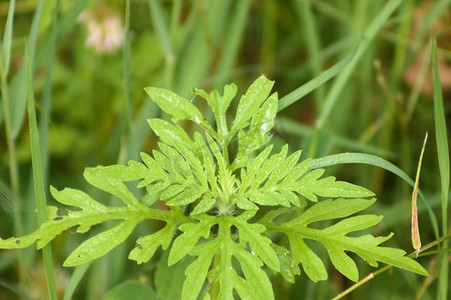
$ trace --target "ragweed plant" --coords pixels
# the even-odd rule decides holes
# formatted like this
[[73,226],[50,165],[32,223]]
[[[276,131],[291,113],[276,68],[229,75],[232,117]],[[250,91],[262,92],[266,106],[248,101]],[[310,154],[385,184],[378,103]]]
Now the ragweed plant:
[[[51,194],[60,203],[74,208],[58,215],[58,207],[48,207],[48,220],[35,232],[25,236],[0,241],[0,248],[24,248],[36,242],[40,249],[63,231],[76,226],[79,233],[87,232],[93,225],[110,220],[118,221],[113,227],[86,240],[74,250],[64,262],[64,266],[73,266],[85,263],[104,255],[126,239],[141,221],[149,219],[162,221],[166,224],[159,230],[137,240],[135,248],[130,251],[129,258],[140,264],[149,261],[160,245],[164,251],[170,248],[168,263],[173,265],[188,255],[196,257],[186,270],[182,293],[182,299],[196,299],[201,295],[217,299],[231,299],[238,295],[243,299],[274,299],[272,287],[266,268],[281,274],[288,282],[294,282],[294,276],[301,273],[300,266],[312,281],[327,280],[327,272],[323,262],[309,245],[309,241],[318,241],[326,248],[332,263],[339,272],[355,282],[359,279],[358,268],[347,252],[354,252],[373,267],[381,262],[424,275],[428,274],[417,262],[405,256],[404,250],[379,246],[393,235],[382,237],[350,234],[374,226],[382,220],[382,216],[370,215],[351,216],[375,203],[372,192],[362,187],[328,177],[322,178],[324,170],[310,168],[311,158],[300,162],[301,150],[288,155],[288,145],[283,146],[280,152],[273,155],[270,134],[278,108],[278,95],[270,92],[274,83],[261,75],[238,101],[235,117],[230,121],[228,109],[237,92],[235,84],[226,85],[222,94],[217,91],[209,92],[196,88],[192,93],[205,99],[212,110],[216,124],[210,124],[192,103],[170,91],[157,88],[146,88],[147,95],[164,111],[173,117],[171,122],[160,119],[149,119],[148,123],[159,139],[158,148],[151,154],[141,153],[142,162],[131,161],[126,165],[99,166],[85,169],[84,177],[92,185],[121,199],[125,205],[118,207],[105,206],[82,191],[66,188],[61,191],[51,188]],[[197,130],[191,137],[178,123],[178,119],[195,122]],[[136,182],[139,189],[145,189],[144,195],[139,201],[123,182]],[[316,222],[336,219],[340,221],[326,228],[311,225]],[[275,243],[269,236],[273,237],[282,234],[288,238],[288,244]],[[149,207],[157,201],[163,201],[170,209],[164,210]]]

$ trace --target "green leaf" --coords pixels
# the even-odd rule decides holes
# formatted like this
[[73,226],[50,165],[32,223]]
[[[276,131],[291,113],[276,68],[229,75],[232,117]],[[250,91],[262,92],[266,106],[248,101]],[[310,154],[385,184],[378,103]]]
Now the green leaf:
[[[411,186],[414,187],[414,181],[403,171],[399,168],[393,164],[384,159],[377,156],[363,153],[342,153],[311,160],[310,169],[316,169],[325,167],[329,166],[353,163],[372,165],[378,167],[382,168],[396,175],[401,178]],[[439,237],[439,231],[437,219],[429,203],[425,198],[420,189],[418,192],[423,202],[426,206],[429,214],[434,232],[437,238]]]
[[256,115],[252,118],[250,126],[248,131],[239,130],[238,137],[239,148],[232,168],[236,169],[236,168],[244,166],[243,162],[245,162],[247,157],[252,153],[260,148],[264,145],[269,142],[270,139],[269,132],[274,125],[274,121],[277,111],[277,93],[275,93],[269,97],[260,108]]
[[299,217],[291,221],[286,223],[285,225],[289,226],[300,223],[306,225],[314,222],[332,219],[337,218],[343,218],[349,216],[366,208],[372,205],[377,199],[368,200],[362,199],[356,199],[350,200],[346,199],[342,199],[330,200],[330,199],[321,202],[311,207],[305,212]]
[[[220,246],[218,242],[209,242],[198,246],[191,250],[190,254],[194,256],[198,256],[196,260],[187,267],[185,272],[186,278],[183,285],[182,292],[182,300],[194,300],[198,299],[198,295],[202,287],[207,276],[208,270],[212,262],[213,257]],[[170,254],[171,256],[172,249]]]
[[[34,232],[23,237],[0,240],[0,248],[9,249],[26,247],[37,241],[38,250],[43,247],[60,233],[74,226],[78,226],[77,232],[82,233],[88,231],[90,227],[108,220],[119,220],[119,223],[110,229],[99,234],[87,240],[71,253],[65,262],[64,266],[72,266],[84,263],[104,255],[127,238],[138,223],[145,219],[155,219],[168,222],[175,219],[179,225],[185,218],[181,213],[151,209],[139,203],[133,195],[119,184],[113,180],[114,168],[97,168],[88,174],[88,178],[104,188],[121,197],[127,196],[129,205],[120,207],[110,207],[102,205],[83,192],[67,188],[61,191],[52,188],[51,193],[58,202],[78,208],[80,210],[70,210],[58,216],[56,207],[48,207],[48,219]],[[98,184],[99,170],[104,172],[106,183]],[[169,236],[174,236],[172,231]]]
[[231,84],[224,87],[223,95],[221,96],[218,91],[213,91],[209,94],[201,89],[193,89],[193,94],[198,95],[206,99],[208,103],[213,110],[217,125],[219,138],[224,145],[228,134],[227,119],[226,112],[231,102],[235,96],[237,91],[237,88],[235,84]]
[[301,263],[303,267],[304,271],[311,280],[315,282],[322,280],[326,280],[328,277],[326,269],[323,263],[319,257],[305,244],[303,237],[299,235],[295,232],[289,232],[285,231],[289,239],[292,254],[294,263],[297,264]]
[[156,135],[162,141],[167,144],[179,148],[176,146],[182,145],[193,151],[194,145],[193,141],[189,137],[185,131],[181,127],[177,125],[173,125],[166,121],[161,119],[148,119],[149,125]]
[[179,96],[171,91],[153,87],[149,87],[144,89],[152,100],[164,111],[169,114],[173,116],[173,120],[174,122],[180,119],[185,119],[194,121],[194,122],[210,132],[211,133],[215,132],[207,122],[202,115],[198,109],[189,101]]
[[[291,203],[297,206],[301,206],[301,202],[294,192],[305,197],[314,202],[318,201],[317,196],[328,197],[343,197],[352,198],[373,196],[375,194],[362,187],[345,182],[335,180],[335,177],[328,177],[320,179],[324,172],[323,169],[314,170],[307,173],[312,160],[306,160],[301,163],[297,163],[302,151],[298,151],[287,157],[288,148],[286,144],[279,153],[268,157],[271,148],[269,146],[255,158],[250,160],[246,168],[241,170],[241,182],[238,186],[239,190],[239,194],[236,198],[242,202],[243,199],[247,199],[259,205],[280,205],[289,207]],[[234,201],[238,204],[237,200]]]
[[126,220],[108,230],[98,234],[95,236],[85,241],[70,254],[63,264],[66,267],[79,265],[85,263],[102,256],[124,241],[128,237],[139,222],[143,220],[143,218],[135,218]]
[[139,264],[144,263],[150,260],[159,246],[161,245],[162,249],[165,250],[168,248],[173,239],[175,230],[177,229],[178,223],[176,222],[168,222],[165,227],[156,232],[144,237],[139,238],[137,241],[137,245],[130,253],[128,258],[135,261]]
[[308,173],[299,180],[296,184],[297,186],[295,190],[296,192],[310,200],[310,201],[317,202],[318,200],[316,196],[329,197],[365,197],[374,196],[374,193],[362,187],[341,181],[336,181],[336,178],[332,176],[321,179],[319,179],[324,172],[324,169],[318,169]]
[[276,271],[280,271],[280,266],[278,258],[276,253],[272,247],[271,248],[272,241],[268,238],[261,234],[266,231],[265,225],[259,224],[250,224],[246,222],[255,215],[255,211],[252,212],[246,212],[237,217],[233,219],[233,224],[238,228],[240,241],[243,244],[248,243],[253,253],[259,257],[264,263],[272,269]]
[[121,173],[125,170],[125,166],[118,165],[106,166],[98,166],[94,168],[86,168],[83,174],[87,182],[96,187],[104,191],[108,192],[122,200],[127,206],[132,206],[141,209],[144,207],[134,196],[127,188],[124,184],[121,178]]
[[278,258],[280,266],[280,272],[284,279],[293,284],[295,283],[295,275],[300,275],[300,270],[297,264],[296,264],[291,256],[289,251],[283,247],[273,243],[272,242],[271,246],[274,250]]
[[155,293],[153,289],[143,283],[136,281],[127,281],[120,284],[107,292],[102,300],[121,300],[125,299],[142,300],[158,300],[159,298]]
[[307,210],[300,216],[293,220],[281,225],[276,229],[288,235],[295,263],[300,262],[308,276],[314,281],[327,279],[324,267],[319,259],[305,244],[304,239],[315,240],[323,244],[326,248],[333,264],[340,272],[351,280],[357,281],[359,277],[357,268],[355,264],[345,251],[353,252],[373,266],[377,266],[377,262],[383,262],[413,272],[427,276],[429,274],[417,262],[405,256],[405,252],[399,249],[378,246],[392,236],[382,237],[375,237],[371,235],[355,236],[347,236],[348,233],[365,229],[375,225],[381,221],[382,217],[369,215],[352,217],[324,229],[319,229],[308,227],[313,222],[346,217],[371,205],[376,200],[352,199],[337,199],[319,202]]
[[261,267],[262,263],[258,258],[248,252],[244,250],[244,246],[240,245],[236,245],[234,251],[234,255],[238,260],[240,262],[241,268],[247,280],[253,289],[258,299],[274,299],[274,293],[273,295],[272,285],[268,277]]
[[274,84],[274,81],[271,81],[264,76],[260,76],[257,80],[255,80],[245,93],[240,99],[237,110],[234,122],[230,131],[228,139],[229,140],[234,136],[237,131],[247,126],[250,118],[252,117],[269,95],[272,88]]
[[202,197],[202,198],[195,208],[192,212],[191,215],[194,215],[204,213],[210,210],[216,203],[216,201],[214,197],[210,194],[204,194]]
[[[448,196],[450,184],[450,167],[449,152],[447,128],[443,101],[443,97],[437,55],[437,47],[435,37],[432,41],[432,60],[433,82],[434,115],[436,136],[437,150],[441,184],[442,216],[442,232],[445,236],[448,232]],[[441,298],[447,298],[448,292],[449,264],[445,263],[440,269],[439,281],[438,288]],[[443,248],[448,248],[448,242],[446,239],[443,243]],[[446,261],[447,254],[445,252],[442,259]]]
[[210,233],[210,228],[218,222],[214,217],[203,215],[196,218],[200,221],[197,223],[188,223],[181,225],[179,229],[184,233],[176,238],[171,249],[168,261],[170,266],[176,263],[186,255],[196,244],[200,238],[207,238]]
[[178,206],[190,204],[198,199],[202,196],[202,191],[199,190],[194,187],[190,188],[188,188],[176,196],[171,199],[167,202],[167,205],[172,206]]

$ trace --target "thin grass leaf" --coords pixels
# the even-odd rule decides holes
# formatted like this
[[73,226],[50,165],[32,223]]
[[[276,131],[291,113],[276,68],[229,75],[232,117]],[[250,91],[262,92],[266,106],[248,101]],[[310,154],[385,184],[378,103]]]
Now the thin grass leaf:
[[[26,90],[24,87],[27,79],[25,64],[22,64],[17,74],[13,79],[11,85],[11,97],[15,99],[11,107],[12,123],[12,132],[13,136],[18,135],[21,129],[25,115],[26,99]],[[41,15],[42,7],[42,3],[45,1],[40,0],[36,8],[33,18],[28,41],[29,49],[32,53],[32,58],[30,62],[33,72],[37,70],[49,57],[49,53],[51,53],[51,47],[54,42],[53,31],[43,39],[38,48],[34,50],[36,42],[38,27]],[[75,1],[65,13],[58,19],[58,23],[55,25],[56,31],[56,42],[71,28],[75,25],[78,17],[90,0],[81,0],[79,1]]]
[[[331,131],[323,129],[319,133],[332,143],[346,150],[351,151],[357,151],[375,155],[380,156],[386,159],[393,159],[397,156],[393,152],[382,149],[344,136],[337,133],[332,130]],[[275,124],[275,128],[278,132],[291,135],[291,136],[300,137],[304,138],[315,134],[316,128],[302,124],[293,120],[289,118],[279,117],[277,122]]]
[[[47,220],[47,211],[46,198],[44,188],[44,181],[42,171],[42,166],[40,150],[39,136],[36,118],[35,104],[33,92],[32,73],[32,69],[30,63],[30,57],[26,56],[27,75],[28,95],[28,100],[27,100],[29,124],[30,136],[31,151],[33,171],[33,179],[36,201],[37,214],[39,226]],[[51,245],[47,245],[43,249],[44,266],[46,271],[46,277],[50,300],[57,299],[57,294],[53,267],[52,250]]]
[[3,73],[3,77],[7,75],[9,71],[10,60],[11,48],[12,44],[11,43],[12,39],[13,23],[14,16],[15,0],[11,0],[9,4],[8,13],[6,21],[6,25],[4,31],[3,40],[1,46],[2,53]]
[[[321,50],[320,36],[319,31],[319,27],[316,22],[315,17],[312,11],[312,4],[310,0],[305,1],[293,1],[301,29],[305,38],[305,43],[308,54],[309,59],[311,62],[312,71],[313,76],[317,77],[321,74],[323,69],[322,65]],[[319,112],[323,101],[325,90],[323,85],[319,85],[315,92],[315,104]]]
[[401,4],[402,0],[389,0],[384,6],[364,32],[363,32],[361,40],[354,56],[350,62],[337,78],[326,97],[324,105],[316,124],[317,129],[323,127],[333,108],[338,101],[341,93],[358,63],[363,56],[376,35],[385,24],[388,19],[400,4]]
[[124,86],[124,96],[125,96],[123,117],[124,127],[124,131],[126,134],[130,130],[131,118],[130,113],[132,102],[131,96],[130,77],[130,58],[131,54],[130,41],[130,0],[126,0],[125,7],[125,26],[124,30],[125,34],[124,38],[123,57],[123,66],[124,74],[123,78]]
[[63,300],[68,300],[72,299],[72,297],[78,285],[89,268],[92,262],[89,262],[82,265],[76,267],[65,289]]
[[[25,55],[29,57],[29,61],[30,67],[33,72],[34,68],[34,56],[38,31],[39,24],[44,0],[39,0],[33,17],[30,31],[27,46],[28,44],[28,49]],[[21,128],[23,121],[24,117],[26,97],[20,97],[13,102],[13,106],[11,108],[11,114],[16,117],[14,122],[12,124],[12,133],[14,136],[18,134]],[[18,85],[21,83],[27,78],[27,69],[25,64],[23,63],[19,71],[17,80],[19,84],[14,87],[17,89],[23,90],[23,86]],[[10,94],[19,94],[19,91],[12,90]]]
[[279,112],[295,102],[299,100],[336,75],[345,67],[352,61],[360,46],[360,44],[358,44],[352,53],[351,53],[335,65],[323,72],[319,75],[283,97],[279,101],[278,110]]
[[[437,59],[436,41],[433,38],[432,45],[432,58],[434,101],[434,113],[438,158],[440,174],[442,195],[442,225],[443,235],[447,235],[448,225],[448,194],[450,182],[450,168],[449,155],[448,138],[445,117],[442,91]],[[442,254],[443,263],[441,264],[439,280],[439,287],[438,287],[441,299],[446,299],[448,294],[449,264],[448,259],[448,254]],[[448,243],[447,239],[443,243],[443,247],[447,249]]]

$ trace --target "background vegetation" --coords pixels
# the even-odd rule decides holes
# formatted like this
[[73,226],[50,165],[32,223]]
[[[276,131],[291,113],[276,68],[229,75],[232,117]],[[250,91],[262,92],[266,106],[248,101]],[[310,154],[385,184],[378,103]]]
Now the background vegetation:
[[[235,82],[241,94],[255,78],[262,74],[276,81],[274,89],[282,98],[350,54],[353,60],[336,77],[280,112],[273,135],[282,144],[288,142],[292,151],[304,148],[303,157],[315,158],[342,152],[361,152],[378,155],[397,165],[414,178],[424,135],[428,131],[430,137],[424,155],[420,186],[434,214],[428,213],[423,201],[419,201],[420,234],[424,245],[446,234],[447,194],[449,187],[440,172],[435,137],[433,90],[430,61],[431,35],[437,37],[439,69],[444,98],[444,113],[450,125],[451,53],[451,14],[448,0],[429,1],[401,0],[382,1],[270,0],[255,1],[205,0],[180,1],[131,0],[128,11],[125,1],[78,0],[28,1],[0,1],[2,44],[0,131],[0,232],[2,238],[33,232],[38,223],[32,177],[30,139],[26,109],[27,83],[25,61],[26,51],[30,51],[34,82],[32,87],[36,100],[44,183],[48,195],[48,186],[79,188],[106,201],[114,201],[88,186],[82,176],[84,167],[111,164],[139,158],[139,151],[151,151],[156,142],[145,120],[151,117],[167,118],[146,96],[143,88],[149,86],[167,88],[191,100],[191,88],[219,89],[226,83]],[[72,299],[99,299],[110,289],[127,280],[143,281],[162,295],[178,290],[183,278],[183,264],[169,270],[164,264],[167,257],[139,266],[125,258],[132,245],[126,243],[95,262],[72,269],[61,267],[62,260],[86,237],[68,232],[53,241],[51,255],[58,298]],[[412,252],[410,236],[411,188],[405,182],[382,169],[363,165],[345,165],[328,169],[328,173],[368,188],[376,193],[378,200],[369,212],[386,216],[374,233],[382,235],[395,232],[391,245]],[[450,279],[446,266],[450,257],[445,243],[419,259],[432,276],[425,278],[395,269],[382,273],[349,295],[347,299],[446,299],[446,286]],[[0,299],[49,299],[41,253],[31,248],[23,251],[0,251]],[[353,284],[330,267],[328,281],[314,284],[302,273],[292,285],[277,277],[273,278],[277,299],[329,299]],[[147,223],[134,232],[137,236],[162,224]],[[362,275],[376,271],[362,262],[359,267]],[[47,202],[54,205],[54,200],[47,195]]]

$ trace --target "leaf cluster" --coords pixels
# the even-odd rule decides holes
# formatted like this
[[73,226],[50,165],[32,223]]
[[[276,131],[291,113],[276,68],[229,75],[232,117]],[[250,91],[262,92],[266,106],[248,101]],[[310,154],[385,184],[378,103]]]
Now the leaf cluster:
[[[372,215],[355,215],[375,202],[373,193],[367,189],[329,177],[323,177],[324,169],[310,170],[310,158],[300,162],[301,150],[290,154],[286,144],[278,153],[273,153],[270,132],[273,127],[278,105],[278,94],[271,92],[274,82],[261,75],[248,89],[235,106],[231,105],[237,91],[235,84],[226,85],[222,94],[194,88],[193,93],[206,100],[214,117],[214,122],[208,122],[193,103],[170,91],[152,87],[144,89],[152,100],[164,111],[173,117],[171,122],[160,119],[148,119],[149,125],[159,139],[158,146],[151,154],[141,153],[141,161],[131,161],[126,165],[99,166],[85,169],[84,177],[92,185],[120,199],[124,205],[117,207],[105,206],[81,191],[68,188],[61,191],[52,188],[51,193],[58,202],[69,207],[64,214],[57,214],[57,207],[49,207],[48,220],[35,232],[23,237],[0,240],[0,248],[24,248],[35,242],[40,249],[63,231],[75,226],[80,233],[88,231],[93,225],[110,220],[117,221],[113,227],[86,240],[71,253],[64,263],[65,266],[75,266],[102,256],[126,239],[140,221],[150,219],[165,222],[164,228],[138,239],[128,258],[142,264],[149,261],[160,246],[165,250],[171,246],[168,262],[173,265],[188,255],[197,258],[186,268],[182,299],[195,299],[202,294],[221,299],[233,299],[237,294],[243,299],[274,299],[270,280],[264,266],[276,273],[280,273],[288,282],[294,282],[294,276],[301,273],[300,266],[312,281],[327,280],[327,272],[323,262],[309,246],[310,241],[317,241],[325,247],[335,268],[351,280],[358,281],[359,275],[355,262],[348,253],[353,252],[373,266],[382,262],[424,275],[428,274],[418,263],[406,256],[403,250],[379,246],[392,236],[376,237],[369,234],[358,236],[348,234],[369,228],[379,223],[383,217]],[[137,182],[137,188],[145,190],[145,196],[139,200],[127,188],[124,182]],[[290,244],[278,244],[269,238],[270,231],[286,235]],[[191,136],[178,124],[177,120],[190,120],[196,125]],[[337,223],[325,228],[318,228],[317,222],[340,219]],[[162,201],[168,206],[168,210],[150,208],[155,201]],[[286,213],[295,210],[298,216],[290,219]],[[267,207],[268,213],[261,214],[262,207]]]

